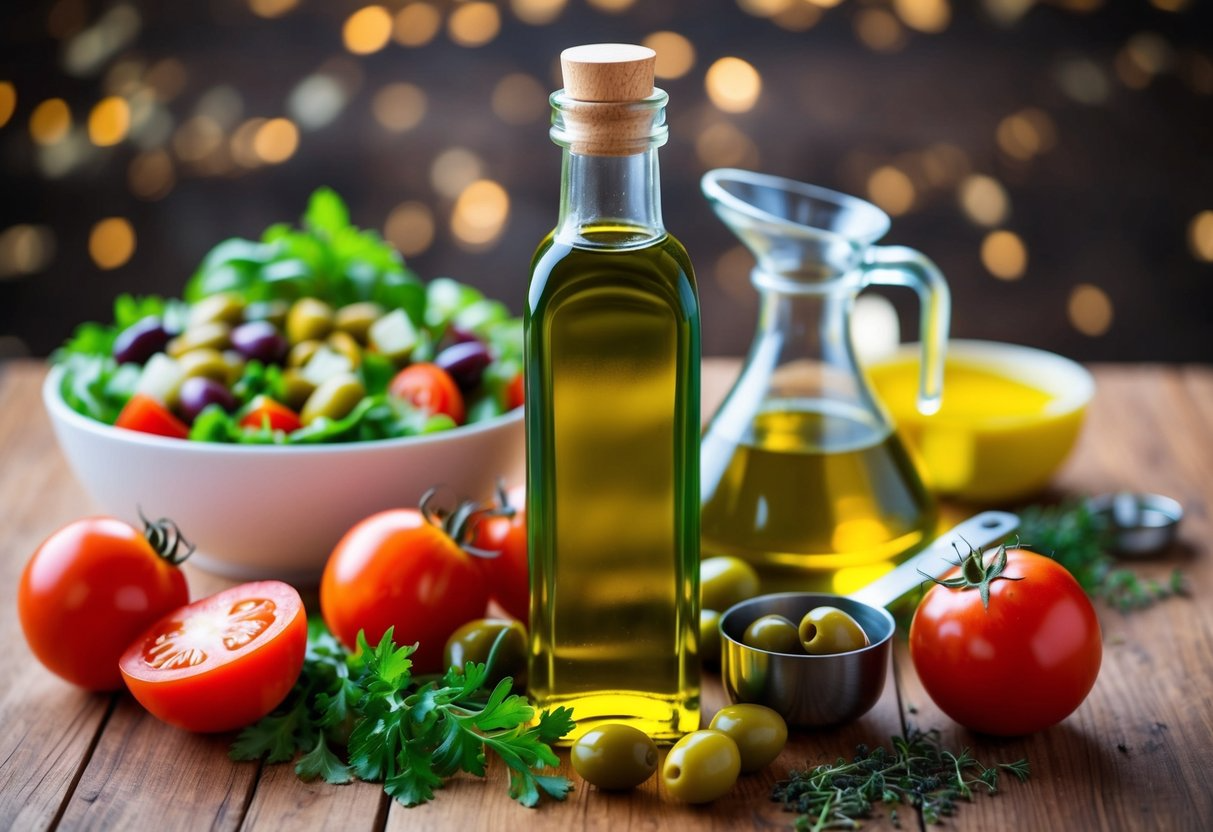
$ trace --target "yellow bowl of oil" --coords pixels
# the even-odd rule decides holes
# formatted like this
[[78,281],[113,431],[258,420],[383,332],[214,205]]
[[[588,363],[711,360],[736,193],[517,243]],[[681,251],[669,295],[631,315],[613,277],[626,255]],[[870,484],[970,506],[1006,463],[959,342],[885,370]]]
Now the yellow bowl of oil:
[[1008,343],[965,340],[950,341],[946,358],[942,406],[937,413],[926,417],[917,411],[920,346],[907,344],[889,358],[872,362],[865,369],[873,388],[886,407],[905,442],[914,450],[926,472],[927,484],[935,493],[974,502],[987,503],[1024,498],[1044,488],[1073,448],[1095,388],[1093,376],[1078,363],[1053,353]]

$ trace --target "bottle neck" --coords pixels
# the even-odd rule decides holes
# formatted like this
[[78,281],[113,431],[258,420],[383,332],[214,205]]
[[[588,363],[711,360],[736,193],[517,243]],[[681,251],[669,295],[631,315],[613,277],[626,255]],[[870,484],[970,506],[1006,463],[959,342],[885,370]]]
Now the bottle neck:
[[560,242],[581,247],[616,248],[645,245],[664,236],[665,230],[662,219],[657,148],[652,147],[639,153],[620,156],[606,156],[579,154],[566,147],[563,152],[562,181],[559,216],[554,236]]

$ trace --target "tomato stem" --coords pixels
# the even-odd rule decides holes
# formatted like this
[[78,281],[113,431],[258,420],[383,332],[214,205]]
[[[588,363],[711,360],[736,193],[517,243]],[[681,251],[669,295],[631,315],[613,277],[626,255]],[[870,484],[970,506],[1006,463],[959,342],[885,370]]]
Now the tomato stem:
[[427,522],[443,530],[463,551],[472,556],[487,559],[497,558],[500,552],[479,548],[471,545],[470,541],[474,534],[477,523],[482,519],[499,516],[512,517],[516,511],[504,501],[504,492],[499,490],[498,503],[482,503],[472,500],[461,500],[452,512],[434,505],[433,501],[441,488],[433,486],[422,495],[419,505],[419,510]]
[[961,555],[959,548],[954,544],[952,545],[958,556],[956,564],[961,570],[960,574],[952,578],[944,580],[928,576],[931,580],[940,585],[951,589],[964,591],[976,588],[980,595],[984,608],[988,610],[991,581],[1000,579],[1016,581],[1023,580],[1023,576],[1013,577],[1003,574],[1008,564],[1007,544],[1000,545],[988,564],[983,559],[983,553],[964,541],[969,550],[966,555]]
[[[143,535],[157,555],[174,566],[179,566],[195,552],[197,546],[186,539],[175,522],[168,518],[160,518],[154,521],[149,520],[143,513],[141,506],[137,506],[137,511],[144,526]],[[180,551],[184,546],[184,552]]]

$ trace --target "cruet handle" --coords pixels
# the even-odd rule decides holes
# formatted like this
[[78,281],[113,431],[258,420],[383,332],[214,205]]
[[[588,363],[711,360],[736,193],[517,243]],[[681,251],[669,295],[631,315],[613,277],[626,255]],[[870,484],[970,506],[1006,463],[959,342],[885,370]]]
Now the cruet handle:
[[950,317],[950,293],[943,275],[931,260],[916,250],[902,246],[873,246],[864,254],[863,271],[866,284],[894,285],[911,287],[918,293],[921,309],[921,338],[922,352],[917,406],[920,413],[930,415],[938,411],[941,403],[945,352],[948,338]]

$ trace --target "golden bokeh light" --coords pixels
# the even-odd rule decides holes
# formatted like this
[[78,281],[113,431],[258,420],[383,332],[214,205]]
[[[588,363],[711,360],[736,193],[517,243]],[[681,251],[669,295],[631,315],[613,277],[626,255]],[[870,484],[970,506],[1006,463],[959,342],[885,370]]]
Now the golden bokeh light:
[[427,108],[427,97],[421,88],[413,84],[405,82],[389,83],[376,92],[372,100],[372,111],[377,121],[387,130],[398,133],[407,131],[418,125],[424,118]]
[[477,1],[457,6],[451,14],[447,22],[448,34],[453,42],[463,47],[474,48],[487,44],[497,36],[501,24],[500,15],[494,3]]
[[525,23],[532,25],[542,25],[550,23],[562,13],[567,4],[568,0],[510,0],[510,7],[516,17]]
[[18,224],[0,232],[0,279],[36,273],[45,269],[54,257],[55,243],[54,234],[50,228],[42,225]]
[[912,181],[906,173],[896,167],[886,165],[878,168],[869,175],[867,181],[867,191],[870,199],[889,214],[893,216],[899,216],[905,214],[913,207],[916,196],[915,188]]
[[295,8],[298,4],[298,0],[249,0],[250,10],[256,15],[263,18],[271,19],[283,16]]
[[35,142],[41,145],[51,145],[63,140],[71,129],[72,119],[70,110],[66,102],[58,97],[42,101],[30,115],[29,128],[31,136]]
[[147,70],[145,61],[137,57],[127,56],[114,61],[107,70],[104,77],[103,87],[106,92],[112,95],[131,95],[140,89],[144,84],[143,79]]
[[794,3],[799,4],[801,0],[737,0],[737,4],[745,13],[758,17],[769,18],[783,11]]
[[752,305],[756,298],[756,292],[750,281],[750,274],[755,264],[754,256],[743,245],[735,245],[724,252],[716,261],[713,272],[715,281],[733,300]]
[[996,132],[996,139],[1001,150],[1009,156],[1019,160],[1026,161],[1053,148],[1056,141],[1056,128],[1051,117],[1047,113],[1035,108],[1027,108],[1005,118],[1000,122]]
[[282,163],[295,154],[299,143],[299,130],[293,122],[285,118],[274,118],[267,121],[259,127],[253,137],[252,147],[255,154],[264,162],[270,164]]
[[162,199],[170,193],[176,182],[175,172],[171,156],[164,149],[155,149],[138,154],[130,163],[127,174],[128,185],[132,193],[139,198],[148,201],[156,201]]
[[986,0],[983,4],[987,13],[993,18],[995,22],[1005,27],[1013,26],[1034,6],[1037,0]]
[[876,8],[858,10],[853,19],[856,35],[863,44],[873,51],[885,53],[894,52],[904,47],[908,39],[904,28],[897,18],[887,10]]
[[828,9],[839,5],[843,0],[806,0],[811,4],[823,9]]
[[17,99],[15,86],[11,82],[5,81],[0,81],[0,128],[2,128],[11,118],[16,108]]
[[1067,307],[1068,316],[1071,323],[1082,334],[1092,337],[1101,336],[1109,330],[1113,321],[1113,305],[1107,294],[1099,287],[1089,284],[1080,284],[1074,288],[1070,295]]
[[759,151],[754,142],[738,128],[727,122],[720,122],[709,126],[698,134],[695,141],[696,154],[705,167],[757,167],[759,163]]
[[759,72],[748,62],[736,57],[725,57],[719,59],[710,66],[705,77],[705,86],[709,99],[720,110],[731,113],[743,113],[753,108],[761,94],[762,82]]
[[624,12],[635,4],[636,0],[587,0],[589,5],[601,11],[616,14]]
[[1086,58],[1072,58],[1061,64],[1057,70],[1056,79],[1059,86],[1066,95],[1076,102],[1087,105],[1096,105],[1104,103],[1111,93],[1110,83],[1103,69],[1093,60]]
[[524,73],[512,73],[503,77],[495,86],[492,94],[491,105],[496,116],[508,124],[519,125],[531,123],[541,119],[548,114],[549,108],[547,91],[538,80]]
[[357,10],[346,19],[342,31],[343,41],[347,50],[353,54],[364,55],[372,54],[383,49],[391,39],[393,28],[393,22],[390,14],[383,6],[371,5]]
[[407,201],[396,206],[389,215],[384,226],[384,238],[393,245],[406,257],[416,256],[427,250],[432,243],[435,233],[435,224],[433,215],[429,207],[423,203],[415,201]]
[[176,58],[168,57],[158,61],[145,72],[141,80],[142,85],[152,90],[157,100],[164,102],[170,101],[183,91],[188,81],[188,73],[183,63]]
[[120,267],[129,261],[136,249],[136,237],[134,229],[129,221],[122,217],[110,217],[100,221],[94,225],[89,235],[88,250],[93,261],[101,270],[112,270]]
[[401,9],[396,15],[393,22],[392,36],[395,41],[403,46],[414,47],[422,46],[433,40],[441,27],[442,17],[438,9],[426,2],[413,2]]
[[437,193],[451,199],[458,197],[468,187],[483,176],[484,164],[476,154],[464,148],[454,146],[438,155],[431,166],[430,175],[431,183]]
[[1180,12],[1186,10],[1191,3],[1191,0],[1150,0],[1151,5],[1160,10],[1168,12]]
[[1004,223],[1010,212],[1010,202],[1007,192],[999,182],[990,176],[975,174],[967,177],[962,181],[958,190],[958,196],[962,209],[971,221],[984,227],[995,227]]
[[224,140],[223,129],[217,121],[205,115],[196,115],[182,123],[172,135],[172,148],[178,158],[185,162],[196,163],[215,153]]
[[1027,268],[1028,254],[1026,246],[1020,237],[1012,231],[998,230],[988,234],[982,242],[980,256],[983,264],[992,275],[1003,280],[1017,280],[1023,276]]
[[229,150],[232,160],[238,165],[245,168],[255,168],[261,165],[262,161],[254,150],[254,140],[262,126],[267,123],[267,119],[260,117],[256,117],[243,122],[233,133],[229,145]]
[[778,26],[789,31],[798,32],[807,31],[819,22],[823,13],[821,7],[807,0],[800,0],[790,4],[774,15],[772,19]]
[[656,53],[655,74],[657,78],[674,79],[682,77],[693,68],[696,58],[694,46],[686,37],[671,31],[659,31],[651,34],[642,40],[642,45],[651,49]]
[[508,219],[509,211],[509,198],[505,189],[497,182],[486,179],[480,179],[468,185],[459,195],[452,214],[451,229],[456,241],[469,248],[477,249],[486,247],[499,238]]
[[1117,75],[1125,85],[1133,89],[1143,89],[1158,75],[1172,69],[1175,63],[1174,48],[1160,35],[1153,32],[1142,32],[1133,36],[1117,55],[1114,64]]
[[1213,262],[1213,210],[1204,210],[1193,217],[1189,224],[1188,231],[1188,240],[1193,255],[1198,259],[1205,262]]
[[131,116],[130,107],[125,99],[114,96],[103,98],[94,106],[88,118],[87,127],[90,142],[99,147],[106,147],[118,144],[125,138],[130,128]]
[[935,34],[944,31],[949,25],[951,18],[951,8],[948,0],[893,0],[893,9],[902,22],[908,27],[924,33]]

